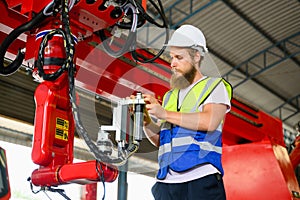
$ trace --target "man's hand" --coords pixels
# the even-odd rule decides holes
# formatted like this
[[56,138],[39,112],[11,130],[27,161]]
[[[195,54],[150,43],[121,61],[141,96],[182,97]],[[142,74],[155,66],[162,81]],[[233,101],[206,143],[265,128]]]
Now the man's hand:
[[143,94],[144,100],[146,104],[146,108],[149,114],[154,116],[159,119],[165,119],[167,114],[166,110],[165,110],[154,96],[147,94]]
[[[146,126],[152,122],[150,121],[152,121],[150,116],[146,108],[146,104],[144,110],[143,114],[144,112],[144,117],[143,122],[144,120],[144,126]],[[135,97],[136,96],[132,95],[128,98],[133,99],[135,99]],[[130,108],[130,112],[134,113],[133,112],[133,108],[134,107]],[[146,103],[146,102],[144,99],[145,103]]]

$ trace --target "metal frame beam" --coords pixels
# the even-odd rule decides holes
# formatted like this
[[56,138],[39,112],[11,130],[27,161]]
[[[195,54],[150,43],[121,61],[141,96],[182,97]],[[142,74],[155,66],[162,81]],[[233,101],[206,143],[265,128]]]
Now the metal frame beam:
[[[283,121],[285,121],[292,117],[296,115],[300,112],[300,94],[297,95],[289,99],[285,102],[276,108],[271,111],[270,113],[274,115],[277,110],[279,113],[279,118]],[[289,112],[289,115],[287,117],[283,117],[282,114],[285,111]],[[297,106],[293,106],[293,109],[289,108],[289,105],[293,105],[295,104]]]
[[[293,39],[300,36],[300,32],[292,35],[284,39],[254,55],[245,61],[237,65],[223,76],[228,80],[230,79],[230,76],[237,76],[233,73],[240,68],[239,72],[243,71],[245,76],[245,78],[232,87],[236,88],[248,80],[253,78],[269,69],[290,58],[300,54],[300,42],[298,45]],[[283,52],[278,54],[277,50],[280,45],[283,49]],[[290,51],[292,53],[286,53]],[[260,59],[260,62],[256,61]]]
[[[273,44],[276,44],[277,42],[272,36],[265,31],[258,25],[255,23],[248,17],[236,7],[234,7],[232,3],[229,2],[229,0],[222,0],[225,5],[227,6],[233,11],[242,19],[252,27],[265,38]],[[300,67],[300,62],[296,58],[292,57],[290,59]],[[281,51],[285,53],[289,54],[291,53],[284,51],[287,49],[279,45],[278,47]]]
[[[295,54],[291,53],[286,47],[284,41],[281,46],[281,42],[277,42],[273,37],[252,21],[242,12],[231,3],[227,0],[222,0],[225,5],[226,5],[233,11],[241,18],[252,27],[265,38],[269,41],[275,46],[277,46],[286,57],[280,61],[281,62],[287,59],[289,59],[293,61],[296,65],[300,67],[300,61],[295,58]],[[276,64],[270,65],[266,68],[266,67],[262,70],[253,76],[248,76],[250,75],[246,72],[241,74],[247,75],[246,76],[245,80],[241,82],[237,85],[234,87],[237,87],[248,80],[251,79],[259,85],[279,98],[285,102],[284,104],[288,104],[293,107],[296,111],[295,113],[287,118],[283,119],[280,115],[281,120],[285,121],[289,118],[295,115],[299,112],[299,105],[295,106],[289,99],[287,99],[281,95],[277,92],[265,85],[256,79],[255,80],[255,76],[259,74],[272,67],[276,66],[279,62]],[[241,67],[241,65],[248,63],[251,58],[233,68],[236,69]],[[267,55],[267,51],[263,52],[265,53],[261,52],[258,54],[262,53],[265,57]],[[273,110],[281,109],[280,105],[278,108],[277,108]],[[240,72],[243,70],[239,69],[238,71]],[[286,40],[290,40],[287,38],[282,41]],[[266,58],[264,58],[264,61],[266,61]],[[228,73],[224,75],[228,75]],[[295,34],[298,35],[299,33]],[[298,46],[299,48],[299,45],[295,45]],[[247,69],[248,71],[248,66]],[[232,69],[231,72],[233,71]],[[271,114],[273,113],[272,111]]]
[[[194,9],[194,4],[198,3],[200,2],[196,2],[193,0],[189,0],[189,11],[188,13],[181,10],[180,8],[176,7],[179,3],[184,2],[181,0],[177,0],[170,6],[165,9],[165,14],[169,20],[169,28],[171,29],[175,29],[179,26],[185,21],[192,17],[196,14],[207,8],[215,3],[220,0],[212,0],[197,9]],[[148,36],[149,30],[149,26],[145,26],[147,27],[147,36],[146,46],[150,46],[152,44],[160,38],[164,36],[164,33],[160,34],[156,37],[151,40],[149,40],[150,37]],[[173,24],[173,16],[172,18],[173,12],[174,10],[183,14],[185,17],[179,21]],[[154,17],[156,18],[160,17],[158,16]]]
[[[219,1],[217,0],[212,0],[207,3],[199,8],[195,10],[193,9],[195,1],[191,0],[189,2],[189,13],[186,13],[182,11],[178,8],[176,6],[177,4],[170,7],[168,10],[170,9],[169,13],[172,14],[173,9],[179,11],[185,15],[185,17],[177,22],[173,24],[172,22],[168,23],[170,24],[170,28],[172,29],[176,28],[184,22],[196,14],[207,8],[217,2]],[[170,19],[172,19],[172,16],[170,15]],[[195,3],[199,3],[198,1]]]
[[[250,79],[254,80],[256,76],[275,66],[284,61],[292,57],[300,54],[300,42],[298,45],[293,39],[300,36],[300,32],[297,33],[258,53],[253,56],[247,60],[236,66],[231,70],[224,75],[225,79],[230,80],[230,76],[235,77],[237,76],[233,73],[238,71],[238,73],[242,73],[242,75],[245,75],[245,78],[241,79],[237,84],[232,87],[235,88],[239,86],[243,83]],[[279,98],[284,101],[284,103],[269,113],[274,115],[276,110],[279,110],[279,118],[283,121],[285,121],[293,116],[294,116],[300,112],[298,103],[294,104],[293,100],[299,96],[297,96],[290,99],[287,99],[283,97],[276,92],[271,89],[265,88]],[[293,109],[292,113],[287,117],[283,117],[282,114],[283,109],[287,106],[288,105]],[[279,46],[286,49],[283,49],[284,53],[280,54],[276,52]],[[256,61],[254,60],[261,60],[260,64]],[[256,80],[255,81],[256,83],[260,83]],[[287,49],[289,46],[291,50]],[[273,59],[267,59],[271,57]],[[261,87],[264,84],[260,84]],[[290,52],[289,54],[285,52]]]

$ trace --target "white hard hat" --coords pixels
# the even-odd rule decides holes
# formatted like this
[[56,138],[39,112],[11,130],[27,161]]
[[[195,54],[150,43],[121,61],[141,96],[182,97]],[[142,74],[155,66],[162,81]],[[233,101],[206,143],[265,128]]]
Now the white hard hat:
[[204,35],[201,30],[194,26],[190,25],[182,25],[174,32],[171,38],[166,46],[186,47],[195,47],[200,46],[203,48],[204,52],[208,52],[208,50],[206,46],[206,40]]

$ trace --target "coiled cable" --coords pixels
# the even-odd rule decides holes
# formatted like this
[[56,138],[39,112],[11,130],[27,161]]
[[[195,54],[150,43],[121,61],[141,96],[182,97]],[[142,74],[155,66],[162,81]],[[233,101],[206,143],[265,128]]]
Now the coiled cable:
[[43,22],[48,16],[45,15],[43,11],[44,9],[43,10],[39,12],[36,16],[26,23],[19,26],[11,32],[8,35],[3,41],[0,46],[0,75],[8,75],[12,74],[18,70],[22,64],[23,60],[25,56],[24,52],[22,52],[19,48],[16,58],[9,65],[5,67],[4,64],[5,53],[7,52],[8,48],[11,44],[15,40],[23,33],[31,30]]
[[[130,29],[130,31],[124,45],[117,51],[115,51],[110,47],[110,43],[105,33],[105,30],[99,30],[97,34],[98,34],[102,42],[103,47],[105,52],[111,56],[116,58],[121,56],[130,51],[133,59],[139,62],[143,63],[147,63],[152,62],[162,55],[166,47],[165,48],[165,44],[156,55],[151,58],[146,58],[143,56],[138,54],[136,50],[136,42],[137,34],[136,32],[138,27],[142,26],[141,22],[145,24],[145,20],[154,25],[160,28],[165,28],[166,35],[164,44],[168,42],[169,38],[169,34],[168,25],[162,4],[160,0],[158,0],[159,7],[152,1],[154,0],[149,0],[161,17],[163,24],[159,24],[155,19],[148,15],[140,3],[133,0],[128,0],[129,3],[124,6],[125,13],[130,12],[132,15],[131,26],[127,23],[121,22],[116,23],[117,27],[126,29]],[[130,5],[129,7],[126,5]]]

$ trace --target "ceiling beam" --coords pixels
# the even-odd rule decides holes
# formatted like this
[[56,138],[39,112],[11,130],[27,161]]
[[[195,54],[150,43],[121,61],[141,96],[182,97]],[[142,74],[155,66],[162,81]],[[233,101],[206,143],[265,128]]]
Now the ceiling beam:
[[[294,110],[293,114],[289,117],[283,116],[279,113],[279,118],[283,121],[285,121],[291,117],[299,113],[299,104],[295,103],[291,100],[284,97],[274,90],[270,88],[258,81],[255,77],[278,64],[288,59],[292,56],[300,55],[300,43],[291,42],[292,39],[300,36],[300,32],[297,33],[258,53],[253,56],[247,60],[236,66],[226,73],[224,76],[230,82],[230,76],[235,77],[234,72],[238,71],[240,73],[246,77],[242,79],[236,84],[232,88],[236,88],[247,81],[251,79],[261,86],[266,89],[279,98],[284,101],[283,105],[276,108],[269,113],[274,115],[275,110],[279,110],[281,112],[288,104]],[[277,49],[278,44],[286,48],[288,46],[292,46],[294,50],[291,54],[281,54],[275,53],[274,49]],[[262,61],[261,63],[254,62],[254,60],[258,60],[259,57]],[[250,67],[257,69],[255,70],[249,70]],[[269,57],[272,57],[272,60],[268,60]],[[241,70],[242,67],[245,70]]]
[[[234,12],[242,19],[252,27],[265,38],[270,42],[273,44],[277,44],[278,42],[269,34],[265,31],[258,25],[255,23],[248,17],[236,7],[228,0],[222,0],[225,5],[227,6]],[[290,58],[294,63],[300,67],[300,61],[298,60],[294,57],[290,57]],[[290,52],[286,52],[284,47],[280,45],[276,46],[283,52],[287,54],[290,54]]]
[[[294,116],[300,112],[298,104],[292,104],[292,100],[297,97],[295,97],[288,99],[273,89],[258,80],[255,77],[251,79],[261,87],[265,89],[270,92],[285,103],[273,109],[269,114],[276,116],[277,116],[284,122],[293,116]],[[230,61],[219,54],[212,49],[208,47],[209,48],[211,53],[219,59],[226,63],[229,66],[234,66],[234,64]],[[288,117],[284,117],[283,119],[282,112],[286,106],[288,106],[292,107],[293,110],[291,115]],[[235,70],[237,71],[243,75],[245,75],[244,71],[243,71],[239,68]],[[279,111],[279,113],[280,114],[276,115],[275,111]],[[225,79],[228,79],[224,75]],[[297,98],[299,98],[298,95]]]
[[[217,0],[212,0],[207,3],[199,8],[195,10],[193,9],[194,5],[195,2],[192,0],[190,0],[189,7],[189,13],[185,13],[185,17],[175,23],[170,24],[170,28],[173,29],[175,29],[183,23],[192,17],[196,14],[207,8],[217,2],[219,1]],[[170,9],[170,14],[172,10],[172,9],[181,10],[178,8],[174,7]],[[169,17],[172,19],[172,16]],[[195,3],[199,3],[198,1]],[[184,13],[183,11],[182,13]]]
[[[197,1],[189,0],[189,12],[185,12],[178,8],[177,5],[182,2],[187,3],[186,1],[178,0],[168,7],[164,9],[167,19],[169,19],[168,24],[169,22],[169,29],[177,29],[182,23],[186,21],[192,17],[196,14],[200,12],[217,2],[219,1],[217,0],[212,0],[202,6],[197,9],[194,9],[194,5],[197,3],[200,3]],[[173,12],[174,10],[181,13],[186,16],[173,24]],[[151,44],[152,44],[160,38],[166,36],[164,35],[166,34],[162,33],[150,40],[148,40],[146,46],[151,46]],[[150,25],[145,27],[149,30]],[[156,16],[155,19],[159,18],[159,16]],[[150,33],[150,31],[147,31],[147,33]],[[147,37],[148,38],[149,38],[148,34]]]
[[[229,80],[230,78],[237,69],[240,69],[239,72],[243,71],[245,76],[245,78],[240,81],[232,87],[236,88],[247,81],[254,78],[260,74],[273,67],[286,60],[299,54],[300,54],[300,43],[296,43],[293,39],[300,36],[300,32],[292,35],[261,51],[251,57],[243,62],[237,65],[227,72],[224,76]],[[278,46],[282,46],[283,53],[277,53]],[[254,61],[256,60],[260,60],[262,62]]]
[[[255,23],[241,11],[236,7],[228,0],[222,0],[223,3],[227,6],[234,12],[242,19],[252,27],[265,38],[275,46],[282,51],[282,53],[286,56],[281,60],[279,62],[285,61],[283,60],[289,59],[293,61],[299,68],[300,66],[300,61],[296,59],[295,55],[299,53],[292,53],[287,49],[285,45],[287,43],[283,42],[278,42],[269,34],[265,31],[260,26]],[[237,85],[234,87],[236,87],[250,79],[251,79],[259,85],[284,101],[284,105],[288,105],[296,109],[295,113],[293,113],[293,115],[289,117],[284,119],[280,116],[280,119],[284,121],[293,116],[299,113],[299,106],[298,105],[294,105],[290,100],[284,97],[274,90],[257,80],[255,77],[257,75],[272,67],[276,66],[278,63],[272,65],[266,66],[261,70],[255,74],[254,74],[250,76],[249,75],[247,71],[246,72],[241,74],[246,74],[246,78],[241,82]],[[241,64],[237,65],[239,66],[234,67],[235,70],[241,67]],[[273,110],[280,110],[281,112],[282,107],[278,107]],[[244,63],[245,64],[249,62],[251,58],[242,63]],[[267,51],[263,52],[259,52],[265,54],[266,56],[267,52]],[[295,46],[299,47],[300,45],[300,44],[296,44]],[[228,77],[228,73],[224,75]],[[239,72],[243,71],[240,68]],[[295,34],[299,36],[299,33]],[[287,38],[282,41],[284,41],[289,38]],[[275,112],[271,112],[271,114],[273,113]],[[232,69],[231,72],[233,71]]]
[[[287,100],[286,97],[285,97],[270,87],[266,85],[254,77],[252,80],[261,87],[266,90],[270,92],[276,96],[278,98],[284,102],[288,101]],[[227,65],[232,67],[232,69],[234,65],[235,66],[233,63],[221,55],[217,52],[216,52],[211,48],[208,45],[208,48],[210,52],[211,53],[223,62],[227,64]],[[244,76],[246,76],[244,70],[243,72],[240,68],[236,69],[236,70]],[[224,74],[221,76],[226,78],[224,79],[227,79]]]
[[[300,94],[297,95],[289,99],[285,102],[276,108],[271,111],[270,113],[274,115],[277,110],[278,112],[279,118],[283,121],[285,121],[294,116],[298,114],[299,114],[300,110]],[[289,113],[288,116],[282,116],[282,113],[288,110]],[[291,109],[287,108],[290,106],[288,105],[293,105],[293,104],[297,105],[295,106]],[[295,103],[292,103],[293,102]]]

